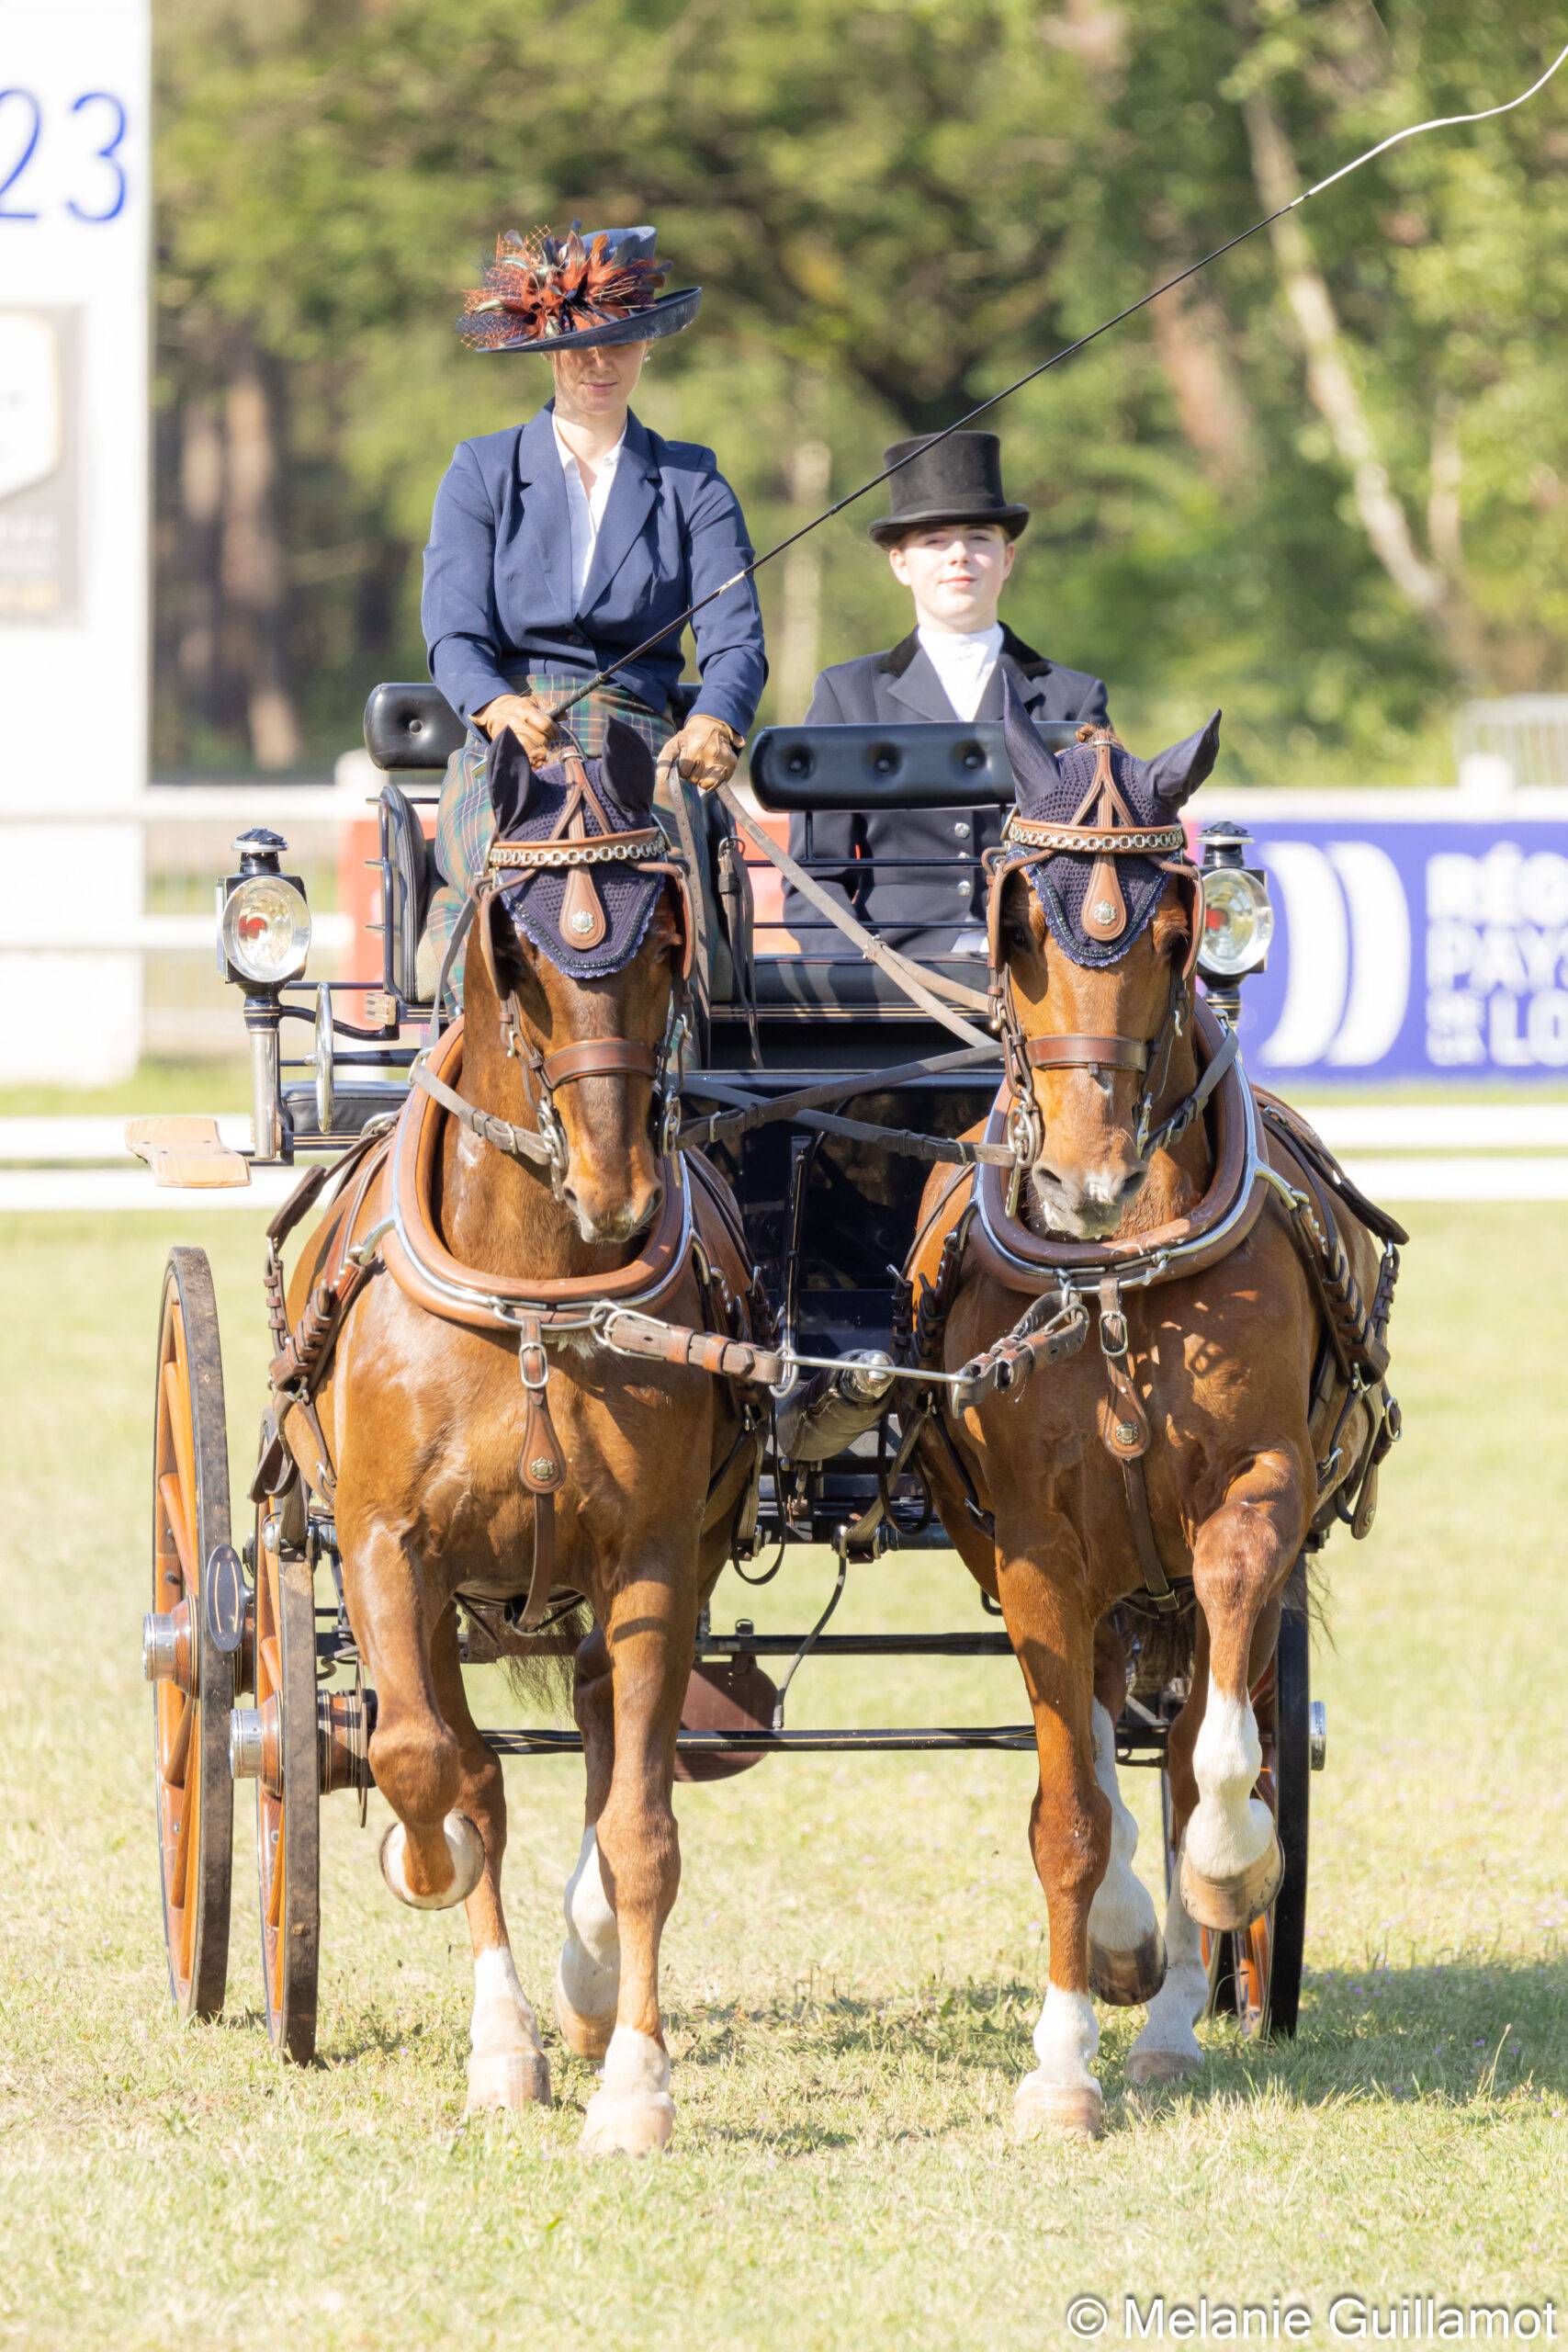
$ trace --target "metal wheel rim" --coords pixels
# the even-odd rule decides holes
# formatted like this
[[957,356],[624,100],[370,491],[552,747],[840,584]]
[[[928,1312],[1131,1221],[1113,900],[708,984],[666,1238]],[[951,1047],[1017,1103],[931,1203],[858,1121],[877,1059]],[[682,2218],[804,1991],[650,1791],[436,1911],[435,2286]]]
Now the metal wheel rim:
[[165,1272],[155,1366],[152,1602],[159,1612],[186,1602],[192,1688],[188,1697],[172,1679],[153,1682],[153,1792],[159,1849],[160,1894],[171,1996],[180,2016],[213,2018],[221,2013],[226,1984],[231,1874],[233,1792],[227,1761],[228,1717],[233,1696],[232,1660],[217,1649],[208,1627],[204,1563],[229,1536],[227,1438],[216,1300],[206,1253],[185,1247],[173,1251]]
[[313,1577],[303,1560],[282,1557],[262,1534],[274,1508],[270,1498],[258,1507],[256,1541],[255,1703],[258,1712],[276,1701],[283,1792],[275,1794],[262,1776],[256,1780],[256,1851],[262,1972],[268,2036],[281,2057],[306,2065],[315,2055],[319,1939],[319,1798],[316,1731]]

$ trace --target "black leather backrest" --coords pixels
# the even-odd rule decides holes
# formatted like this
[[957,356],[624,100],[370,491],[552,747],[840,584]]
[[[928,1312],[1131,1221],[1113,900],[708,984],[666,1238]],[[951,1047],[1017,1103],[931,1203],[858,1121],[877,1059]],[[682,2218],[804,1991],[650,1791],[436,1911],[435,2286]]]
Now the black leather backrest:
[[364,711],[365,745],[374,763],[384,772],[440,769],[466,738],[464,724],[433,684],[426,683],[389,683],[374,687]]
[[[465,740],[465,725],[432,684],[413,682],[381,684],[372,690],[364,713],[365,745],[374,763],[384,772],[439,769]],[[671,690],[671,715],[677,724],[683,724],[700,690],[700,682],[682,680]]]
[[419,944],[435,879],[430,846],[416,810],[397,784],[388,784],[381,788],[382,840],[387,866],[385,961],[387,981],[407,1002],[419,1001],[417,968]]
[[[768,728],[756,736],[750,757],[750,778],[760,804],[773,811],[861,809],[883,806],[940,808],[962,805],[1011,807],[1015,794],[999,721],[971,725],[918,722],[896,726],[841,725]],[[1075,722],[1036,722],[1036,729],[1047,750],[1061,751],[1077,740]]]

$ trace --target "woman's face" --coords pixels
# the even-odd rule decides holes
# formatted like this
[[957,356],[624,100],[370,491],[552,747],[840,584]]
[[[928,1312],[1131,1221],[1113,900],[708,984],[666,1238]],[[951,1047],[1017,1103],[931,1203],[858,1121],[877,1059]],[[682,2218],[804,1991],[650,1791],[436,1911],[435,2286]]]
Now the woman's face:
[[625,411],[641,371],[649,346],[646,341],[615,345],[595,345],[551,354],[558,411],[572,420],[588,423],[617,416]]

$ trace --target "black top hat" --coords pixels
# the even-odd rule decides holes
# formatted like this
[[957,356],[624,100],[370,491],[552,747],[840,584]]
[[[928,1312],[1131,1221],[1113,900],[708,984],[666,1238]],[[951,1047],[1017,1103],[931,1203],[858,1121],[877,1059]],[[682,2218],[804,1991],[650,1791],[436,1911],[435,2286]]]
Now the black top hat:
[[870,526],[870,536],[877,544],[886,547],[909,532],[943,523],[997,524],[1016,540],[1028,521],[1029,508],[1007,502],[1002,486],[998,436],[987,431],[959,431],[942,436],[921,436],[895,443],[885,451],[885,464],[898,468],[888,482],[893,512]]
[[457,331],[469,348],[486,351],[556,350],[654,339],[680,332],[692,322],[701,300],[700,287],[658,295],[670,266],[657,258],[654,227],[585,232],[574,220],[566,238],[557,238],[545,228],[521,239],[513,231],[498,237],[494,261],[484,265],[481,286],[468,291]]

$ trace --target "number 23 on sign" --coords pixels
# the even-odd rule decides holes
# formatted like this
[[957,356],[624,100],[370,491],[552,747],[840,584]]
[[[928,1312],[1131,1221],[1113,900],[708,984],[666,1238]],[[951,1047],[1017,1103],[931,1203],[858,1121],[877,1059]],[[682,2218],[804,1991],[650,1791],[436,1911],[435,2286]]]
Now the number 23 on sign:
[[44,199],[41,188],[48,149],[57,141],[68,149],[58,207],[84,224],[101,225],[116,220],[125,209],[128,179],[119,153],[129,124],[125,105],[113,92],[86,90],[69,104],[65,123],[51,123],[38,95],[24,87],[0,88],[0,224],[39,220]]

